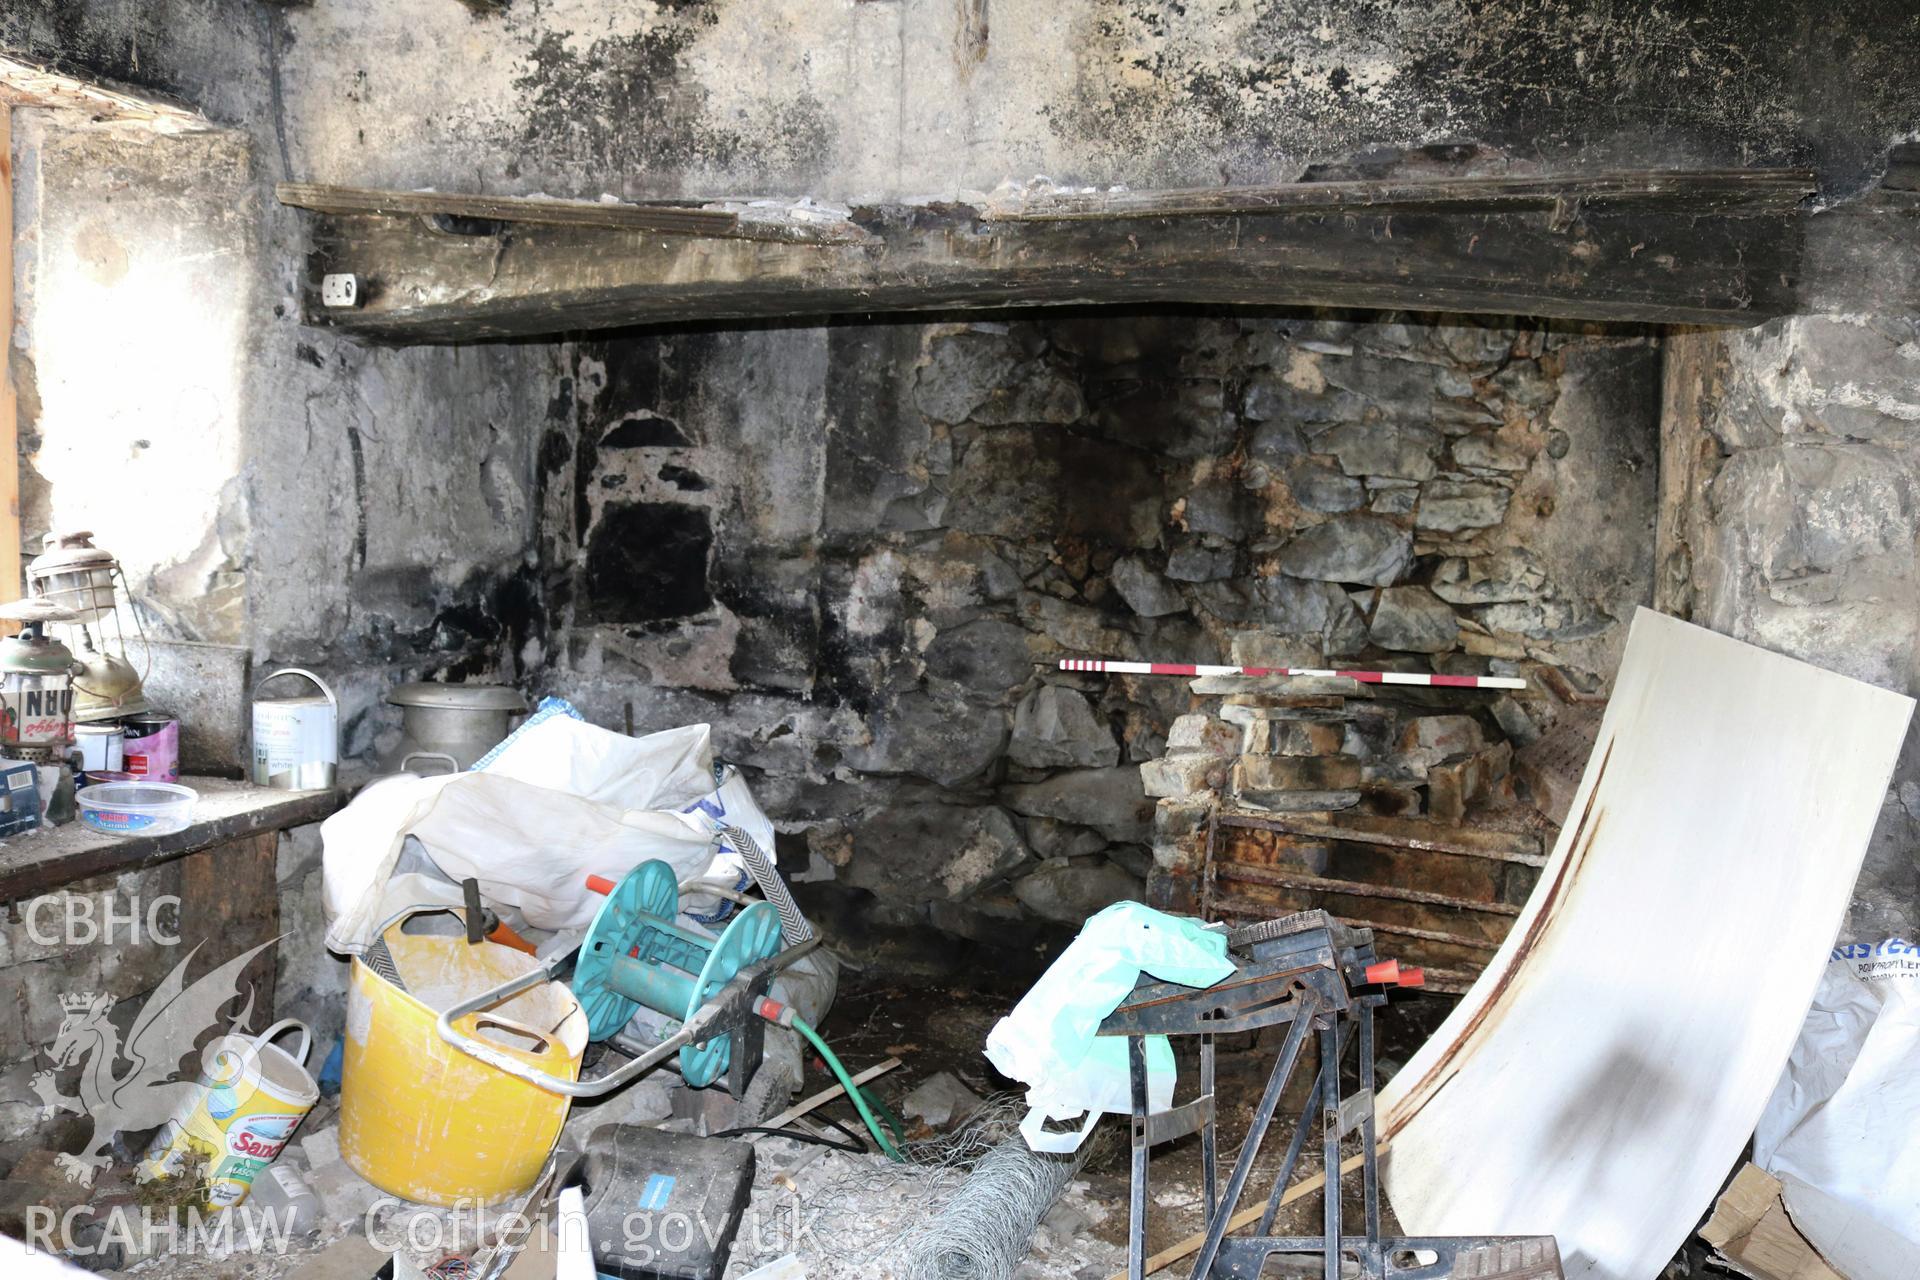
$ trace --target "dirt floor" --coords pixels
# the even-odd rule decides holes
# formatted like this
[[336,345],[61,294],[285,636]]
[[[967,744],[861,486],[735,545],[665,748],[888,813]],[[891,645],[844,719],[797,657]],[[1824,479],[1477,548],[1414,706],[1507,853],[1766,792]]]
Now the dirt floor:
[[[965,980],[943,979],[928,967],[872,964],[843,972],[839,996],[820,1030],[851,1071],[897,1056],[903,1064],[868,1086],[898,1113],[908,1093],[935,1074],[949,1071],[976,1095],[1017,1116],[1021,1086],[995,1073],[982,1052],[988,1032],[1030,986],[1034,971],[973,963]],[[775,1138],[755,1140],[760,1155],[752,1215],[777,1225],[799,1203],[821,1209],[822,1248],[800,1250],[813,1280],[892,1274],[901,1239],[952,1193],[958,1171],[909,1177],[876,1156],[848,1156]],[[1129,1172],[1124,1123],[1109,1118],[1095,1134],[1087,1162],[1037,1232],[1018,1280],[1105,1280],[1125,1260]],[[1224,1186],[1283,1038],[1279,1030],[1223,1039],[1218,1057],[1216,1094],[1220,1103],[1220,1184]],[[1156,1148],[1150,1174],[1149,1249],[1159,1249],[1189,1236],[1202,1226],[1203,1188],[1201,1144],[1198,1135]],[[287,1275],[340,1235],[331,1228],[317,1241],[292,1243],[286,1252],[239,1249],[226,1256],[166,1256],[136,1262],[125,1272],[149,1280],[274,1280]],[[1270,1191],[1317,1066],[1311,1050],[1297,1070],[1256,1162],[1240,1207],[1257,1205]],[[1399,1001],[1380,1013],[1382,1075],[1407,1057],[1444,1017],[1451,1000],[1430,994]],[[1319,1234],[1324,1201],[1316,1191],[1281,1209],[1275,1233]],[[766,1247],[736,1241],[734,1276],[786,1250],[776,1229]],[[1196,1044],[1175,1041],[1181,1075],[1175,1101],[1191,1098],[1197,1078]],[[864,1127],[852,1106],[842,1099],[813,1112],[810,1121],[830,1116],[864,1137]],[[1359,1176],[1351,1173],[1343,1182],[1343,1209],[1352,1230],[1362,1209]],[[833,1085],[834,1077],[809,1053],[802,1098]],[[908,1139],[931,1144],[949,1138],[962,1116],[937,1130],[909,1121]],[[1320,1172],[1318,1140],[1304,1152],[1294,1182]],[[1344,1091],[1355,1088],[1353,1056],[1347,1054]],[[312,1124],[333,1123],[328,1102]],[[1357,1155],[1358,1141],[1350,1138],[1342,1154]],[[1395,1230],[1390,1208],[1383,1206],[1386,1229]]]
[[[841,990],[823,1034],[851,1069],[892,1056],[902,1058],[904,1066],[875,1082],[883,1098],[896,1108],[906,1093],[935,1072],[950,1071],[982,1098],[1022,1088],[996,1072],[981,1052],[990,1029],[1013,1005],[1029,984],[982,971],[979,983],[890,984],[868,972],[843,974]],[[1283,1029],[1225,1039],[1217,1052],[1216,1093],[1220,1105],[1219,1180],[1223,1188],[1281,1046]],[[1149,1246],[1154,1250],[1197,1231],[1202,1224],[1204,1189],[1201,1141],[1197,1135],[1155,1149],[1150,1169]],[[1124,1247],[1127,1232],[1128,1154],[1121,1123],[1109,1120],[1110,1135],[1099,1144],[1083,1172],[1088,1200],[1115,1208],[1088,1229],[1100,1239]],[[1388,1067],[1407,1058],[1447,1014],[1453,1002],[1448,996],[1427,995],[1398,1000],[1378,1016],[1379,1060]],[[1303,1057],[1254,1165],[1242,1208],[1268,1194],[1311,1086],[1318,1055]],[[1324,1201],[1316,1192],[1285,1206],[1276,1219],[1276,1233],[1319,1234]],[[1197,1076],[1197,1046],[1174,1042],[1181,1075],[1175,1102],[1190,1099]],[[1344,1178],[1343,1214],[1356,1223],[1363,1204],[1358,1171]],[[1317,1173],[1322,1165],[1317,1137],[1304,1152],[1294,1180]],[[1353,1054],[1346,1054],[1344,1091],[1356,1088]],[[857,1129],[851,1106],[827,1109]],[[1348,1139],[1342,1158],[1359,1153],[1358,1140]],[[1394,1230],[1390,1207],[1383,1206],[1383,1221]],[[809,1078],[806,1093],[828,1082]]]

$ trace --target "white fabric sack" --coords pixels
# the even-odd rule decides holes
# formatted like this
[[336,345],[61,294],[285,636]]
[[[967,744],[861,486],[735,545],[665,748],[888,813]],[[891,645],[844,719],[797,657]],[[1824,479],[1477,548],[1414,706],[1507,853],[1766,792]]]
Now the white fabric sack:
[[[488,902],[511,909],[537,929],[578,929],[590,922],[602,899],[585,887],[589,873],[618,880],[640,862],[654,857],[672,865],[678,878],[739,881],[739,856],[719,846],[713,808],[719,806],[706,724],[631,739],[563,715],[523,727],[483,771],[422,777],[404,774],[376,781],[323,824],[323,903],[329,923],[327,946],[340,953],[357,954],[367,946],[382,923],[407,906],[458,904],[458,881],[476,877]],[[396,875],[406,836],[416,836],[443,883],[425,868]],[[718,900],[690,898],[682,907],[709,910]]]
[[671,864],[679,881],[709,875],[718,849],[715,828],[702,814],[599,805],[562,792],[491,774],[472,774],[441,789],[437,803],[410,828],[435,864],[455,882],[477,877],[484,900],[517,908],[534,928],[557,931],[587,927],[605,899],[585,886],[589,874],[619,881],[641,861],[655,858]]
[[399,871],[406,832],[436,804],[440,791],[463,774],[424,776],[400,774],[374,780],[341,809],[322,822],[322,908],[328,924],[327,946],[336,952],[358,955],[367,947],[379,926],[403,908],[414,905],[449,905],[460,900],[457,889],[422,870]]
[[775,846],[776,835],[772,822],[758,805],[739,770],[731,766],[724,766],[720,786],[682,809],[687,812],[699,811],[708,815],[716,825],[737,827],[746,832],[762,850],[770,862],[777,862]]
[[[1754,1161],[1788,1185],[1788,1206],[1798,1228],[1829,1259],[1848,1258],[1850,1280],[1920,1276],[1920,948],[1899,938],[1873,945],[1857,944],[1835,949],[1786,1067],[1756,1129]],[[1886,1240],[1889,1231],[1900,1243],[1863,1249],[1868,1239]],[[1874,1232],[1861,1219],[1885,1230]]]

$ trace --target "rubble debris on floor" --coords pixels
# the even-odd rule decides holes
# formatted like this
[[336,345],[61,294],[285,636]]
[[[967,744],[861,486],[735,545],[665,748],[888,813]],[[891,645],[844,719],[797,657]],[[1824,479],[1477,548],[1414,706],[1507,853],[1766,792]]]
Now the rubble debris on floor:
[[943,1071],[930,1076],[903,1099],[900,1112],[909,1119],[918,1119],[931,1128],[947,1128],[952,1122],[965,1121],[981,1104],[981,1099],[952,1073]]
[[[870,1277],[1020,1277],[1024,1280],[1081,1280],[1110,1273],[1124,1261],[1124,1249],[1084,1230],[1112,1216],[1087,1182],[1067,1176],[1038,1187],[1030,1179],[1016,1126],[1023,1108],[1008,1095],[989,1100],[961,1129],[910,1147],[906,1166],[771,1138],[762,1144],[762,1167],[749,1208],[749,1220],[767,1225],[767,1235],[750,1241],[744,1231],[736,1246],[736,1265],[748,1245],[762,1250],[748,1257],[771,1262],[784,1245],[802,1259],[809,1277],[848,1280]],[[956,1203],[969,1240],[985,1241],[957,1254],[951,1226]],[[1031,1200],[1003,1201],[1010,1188],[1032,1188]],[[1005,1226],[1007,1213],[1024,1214],[1025,1232]],[[966,1197],[969,1183],[983,1203],[970,1211]],[[982,1260],[1007,1264],[1006,1270],[980,1270]],[[929,1229],[940,1233],[931,1240],[938,1257],[928,1257]],[[798,1242],[782,1231],[806,1231]],[[957,1269],[928,1271],[942,1261]]]

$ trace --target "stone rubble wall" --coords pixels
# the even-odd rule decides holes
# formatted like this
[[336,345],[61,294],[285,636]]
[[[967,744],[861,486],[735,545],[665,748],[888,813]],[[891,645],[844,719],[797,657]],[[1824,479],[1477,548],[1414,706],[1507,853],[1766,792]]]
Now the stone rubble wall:
[[[1920,322],[1910,317],[1810,316],[1776,320],[1748,330],[1677,333],[1669,340],[1663,418],[1657,581],[1657,607],[1725,634],[1897,691],[1914,694],[1920,666]],[[1920,928],[1920,737],[1909,733],[1856,889],[1845,941],[1914,935]]]
[[1183,315],[1055,317],[1011,323],[798,327],[639,336],[577,344],[541,447],[543,555],[554,612],[551,652],[524,658],[598,722],[644,729],[706,719],[783,831],[788,869],[873,894],[885,919],[989,938],[1033,915],[1072,924],[1110,900],[1139,895],[1172,811],[1237,778],[1239,792],[1377,793],[1400,811],[1427,804],[1423,734],[1471,714],[1474,755],[1546,728],[1558,704],[1537,690],[1518,700],[1413,698],[1388,718],[1357,709],[1348,725],[1267,719],[1268,749],[1231,764],[1254,724],[1194,715],[1240,689],[1192,690],[1183,679],[1060,673],[1059,657],[1388,665],[1476,674],[1559,666],[1582,688],[1611,672],[1631,609],[1650,599],[1659,350],[1643,333],[1450,319],[1297,315],[1235,320]]

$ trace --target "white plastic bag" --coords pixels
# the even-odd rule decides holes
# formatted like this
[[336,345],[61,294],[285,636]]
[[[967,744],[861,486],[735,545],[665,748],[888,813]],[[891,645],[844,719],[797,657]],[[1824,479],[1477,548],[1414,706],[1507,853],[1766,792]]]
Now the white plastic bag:
[[[459,904],[459,881],[476,877],[486,901],[511,910],[535,929],[576,929],[589,923],[603,900],[585,886],[589,873],[618,880],[644,859],[666,860],[681,880],[699,878],[738,882],[743,869],[737,854],[718,843],[716,811],[765,823],[738,780],[726,803],[716,784],[708,725],[694,725],[632,739],[558,713],[524,725],[473,772],[422,777],[405,774],[378,780],[323,824],[323,901],[329,922],[327,945],[338,953],[357,954],[369,944],[380,924],[408,906]],[[417,839],[427,862],[408,863],[402,857],[408,835]],[[720,900],[689,895],[683,910],[709,910]]]
[[[1028,1084],[1029,1113],[1019,1127],[1031,1150],[1068,1153],[1079,1148],[1102,1113],[1131,1113],[1131,1089],[1126,1037],[1098,1037],[1098,1024],[1132,991],[1143,972],[1158,979],[1204,988],[1235,972],[1226,955],[1226,936],[1190,919],[1167,915],[1135,902],[1121,902],[1096,914],[1009,1014],[989,1032],[985,1054],[1001,1073]],[[1166,1037],[1152,1036],[1145,1042],[1150,1113],[1169,1110],[1175,1083],[1175,1060]],[[1048,1123],[1069,1122],[1085,1114],[1077,1131],[1048,1130]]]
[[[1754,1161],[1788,1185],[1788,1210],[1810,1242],[1854,1280],[1913,1276],[1920,1272],[1920,1136],[1920,948],[1899,938],[1836,948],[1784,1072],[1756,1127]],[[1796,1182],[1807,1189],[1805,1211],[1796,1211]],[[1902,1239],[1897,1249],[1868,1240],[1887,1241],[1886,1231]],[[1875,1232],[1857,1224],[1860,1217],[1885,1230]]]

